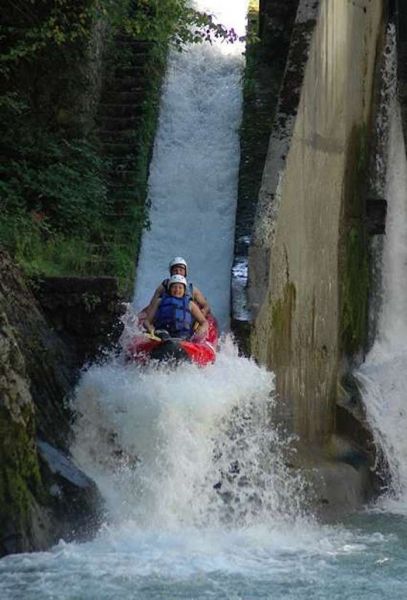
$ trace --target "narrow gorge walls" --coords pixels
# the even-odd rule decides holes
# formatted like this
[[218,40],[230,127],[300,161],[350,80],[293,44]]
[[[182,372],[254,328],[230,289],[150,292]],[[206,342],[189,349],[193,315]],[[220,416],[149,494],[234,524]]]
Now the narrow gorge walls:
[[[352,328],[345,343],[356,346],[359,340],[354,330],[365,309],[363,294],[357,287],[364,282],[364,259],[360,254],[363,215],[360,180],[363,174],[372,96],[375,62],[384,9],[382,0],[323,0],[314,3],[304,0],[299,4],[286,70],[262,181],[249,261],[249,292],[254,319],[252,347],[255,358],[275,371],[281,418],[289,428],[311,443],[324,443],[333,432],[338,370],[344,348],[343,329]],[[359,303],[356,310],[348,303],[353,301]],[[349,273],[350,265],[356,269],[354,274]]]

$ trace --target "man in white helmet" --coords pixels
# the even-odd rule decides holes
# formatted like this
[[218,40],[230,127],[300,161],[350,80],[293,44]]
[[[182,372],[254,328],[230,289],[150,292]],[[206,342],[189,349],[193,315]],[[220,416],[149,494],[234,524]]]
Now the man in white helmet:
[[[205,297],[199,289],[191,283],[189,281],[187,292],[190,297],[198,306],[204,317],[206,317],[210,312],[210,308],[208,302]],[[170,278],[174,275],[180,275],[187,278],[187,263],[184,258],[177,256],[170,261],[169,266]],[[156,300],[162,297],[168,290],[169,278],[165,278],[157,288],[148,306],[142,311],[141,315],[147,312]]]

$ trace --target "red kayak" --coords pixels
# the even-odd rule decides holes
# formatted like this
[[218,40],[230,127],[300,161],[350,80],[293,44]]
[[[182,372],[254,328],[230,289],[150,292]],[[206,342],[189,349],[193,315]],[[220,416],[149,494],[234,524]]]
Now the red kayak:
[[216,357],[216,346],[218,338],[218,329],[216,319],[211,315],[207,316],[208,326],[208,330],[204,340],[197,342],[172,338],[166,338],[162,339],[147,334],[136,336],[132,341],[127,348],[126,353],[128,360],[132,360],[140,364],[145,364],[151,359],[166,361],[173,359],[178,362],[183,361],[193,362],[201,366],[204,366],[215,361]]

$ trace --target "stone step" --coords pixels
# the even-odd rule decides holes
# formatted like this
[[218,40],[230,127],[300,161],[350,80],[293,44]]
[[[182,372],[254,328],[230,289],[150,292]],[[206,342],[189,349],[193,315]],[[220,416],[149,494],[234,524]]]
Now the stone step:
[[118,193],[122,190],[126,190],[126,191],[130,188],[135,188],[142,183],[142,178],[135,176],[127,181],[125,179],[121,178],[112,177],[108,182],[109,189],[113,191]]
[[139,192],[133,191],[128,191],[130,192],[124,193],[120,196],[114,192],[109,192],[109,199],[112,205],[114,210],[116,210],[116,206],[123,206],[131,204],[133,205],[140,206],[141,200],[139,197]]
[[110,104],[130,104],[135,105],[145,100],[146,94],[145,88],[139,86],[130,90],[116,90],[116,91],[109,89],[108,91],[104,91],[102,98],[103,102]]
[[114,172],[110,172],[109,175],[110,180],[109,182],[109,186],[114,185],[112,186],[118,188],[121,186],[125,187],[131,185],[137,185],[141,180],[135,171],[124,171],[120,172],[116,171]]
[[120,64],[115,67],[112,74],[115,79],[126,77],[131,77],[137,75],[141,72],[144,72],[144,68],[148,58],[148,54],[140,54],[132,55],[130,54],[123,57],[124,64]]
[[112,91],[128,91],[135,88],[141,88],[146,80],[146,76],[140,72],[140,69],[137,73],[135,72],[130,75],[119,77],[112,77],[109,82],[109,89]]
[[131,197],[125,196],[120,198],[115,196],[115,199],[110,198],[110,205],[107,209],[107,211],[117,212],[122,210],[129,211],[134,208],[139,209],[142,205],[142,201],[140,195],[135,191]]
[[[125,210],[121,211],[111,212],[104,214],[104,217],[108,217],[110,219],[119,219],[131,217],[133,218],[136,215],[132,212],[128,211]],[[117,246],[116,242],[114,246]],[[141,215],[143,213],[140,213],[140,217]]]
[[99,107],[99,115],[106,117],[110,116],[116,118],[130,117],[141,116],[143,113],[143,107],[132,104],[117,104],[102,102]]
[[104,131],[110,131],[115,132],[119,131],[132,130],[132,131],[137,130],[142,120],[141,117],[136,115],[132,116],[121,117],[109,116],[108,115],[104,116],[102,115],[97,118],[97,123],[99,130]]
[[113,156],[117,158],[130,156],[136,154],[138,151],[138,147],[137,143],[131,146],[130,147],[129,143],[119,142],[103,141],[102,146],[102,151],[103,155],[108,157]]
[[123,33],[124,34],[117,34],[114,39],[115,44],[119,46],[127,46],[144,52],[150,49],[154,44],[153,42],[144,40],[137,40],[132,37],[128,35]]
[[137,131],[134,129],[130,129],[113,131],[109,130],[99,129],[98,132],[98,136],[103,145],[105,142],[112,143],[127,143],[131,146],[137,138]]
[[131,170],[136,163],[137,156],[135,152],[130,154],[127,156],[123,156],[111,157],[109,160],[110,168],[114,170],[116,169],[118,170],[122,169],[127,170]]
[[127,201],[122,204],[115,204],[108,209],[104,215],[105,217],[108,216],[120,215],[125,216],[125,215],[129,216],[142,215],[142,207],[140,203],[136,204],[136,201],[133,199],[131,202]]
[[118,168],[112,167],[108,172],[109,174],[112,178],[116,176],[119,178],[124,177],[129,177],[130,175],[137,176],[137,170],[134,168],[124,168],[120,167]]

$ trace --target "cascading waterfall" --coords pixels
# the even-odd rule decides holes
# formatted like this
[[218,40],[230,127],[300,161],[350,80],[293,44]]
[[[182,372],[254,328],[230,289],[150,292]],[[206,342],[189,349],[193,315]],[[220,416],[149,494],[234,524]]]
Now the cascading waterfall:
[[364,391],[363,395],[368,417],[379,444],[384,452],[390,470],[392,495],[407,509],[407,398],[407,290],[406,283],[407,269],[407,166],[399,106],[395,100],[391,124],[387,196],[388,208],[383,263],[384,289],[382,311],[379,321],[379,328],[375,343],[358,375],[363,384]]
[[363,395],[367,416],[375,436],[376,442],[383,452],[390,471],[391,485],[389,492],[380,502],[390,509],[401,511],[407,511],[407,308],[407,168],[406,151],[403,135],[400,110],[396,92],[396,59],[395,36],[393,27],[391,34],[393,41],[388,53],[390,62],[388,71],[389,75],[388,87],[390,88],[388,112],[389,129],[386,156],[387,170],[384,193],[388,204],[385,239],[382,256],[382,296],[376,340],[364,364],[357,374],[363,386]]
[[[230,311],[230,285],[234,243],[234,233],[240,146],[238,133],[241,117],[242,98],[241,83],[244,47],[242,43],[227,44],[223,41],[215,41],[211,44],[199,44],[188,47],[184,52],[171,51],[162,97],[159,124],[154,147],[149,179],[150,229],[144,232],[139,259],[134,304],[139,309],[148,303],[153,291],[168,273],[168,263],[171,257],[180,255],[188,259],[190,279],[201,288],[209,299],[222,331],[228,328]],[[233,27],[240,36],[244,33],[248,0],[195,0],[192,4],[196,9],[215,14],[217,20],[228,27]]]

